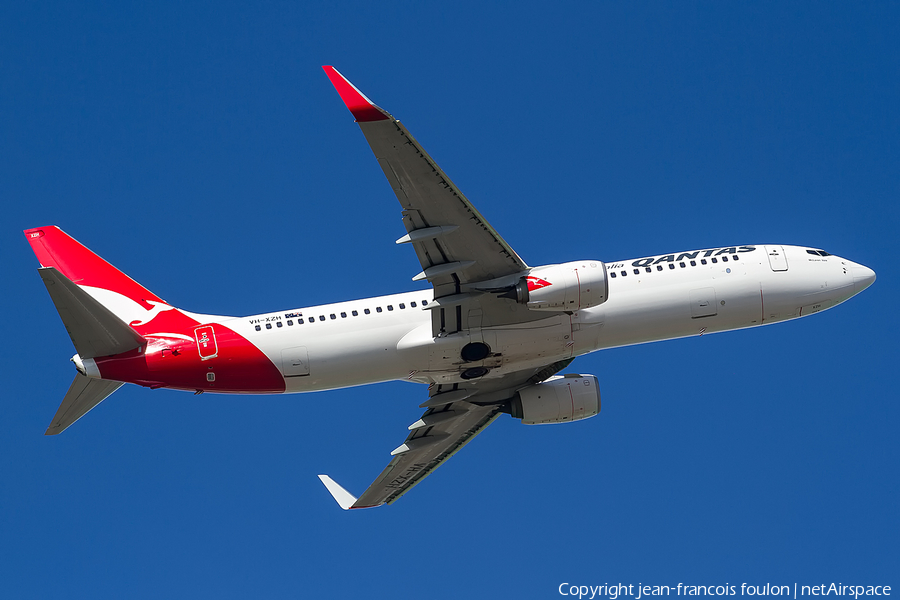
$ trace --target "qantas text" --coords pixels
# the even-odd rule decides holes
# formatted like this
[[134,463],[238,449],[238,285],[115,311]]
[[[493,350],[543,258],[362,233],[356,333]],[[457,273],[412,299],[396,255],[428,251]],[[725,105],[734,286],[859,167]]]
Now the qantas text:
[[[739,247],[727,247],[693,251],[643,258],[635,260],[630,264],[634,267],[644,267],[665,262],[672,263],[687,260],[691,260],[699,258],[705,258],[727,254],[734,254],[751,252],[757,249],[753,246],[741,246]],[[609,268],[621,268],[622,262],[608,265]]]

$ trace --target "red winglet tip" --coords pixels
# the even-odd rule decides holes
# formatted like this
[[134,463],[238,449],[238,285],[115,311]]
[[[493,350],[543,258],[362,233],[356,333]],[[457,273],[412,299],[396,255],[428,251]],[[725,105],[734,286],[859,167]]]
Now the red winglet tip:
[[323,69],[343,101],[358,122],[386,120],[391,118],[388,114],[373,103],[359,90],[332,66],[326,64]]

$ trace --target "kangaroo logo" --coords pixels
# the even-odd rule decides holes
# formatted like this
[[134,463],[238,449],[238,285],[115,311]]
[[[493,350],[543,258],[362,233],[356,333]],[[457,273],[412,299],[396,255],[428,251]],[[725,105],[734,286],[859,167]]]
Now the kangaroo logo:
[[550,286],[553,284],[541,278],[533,276],[528,276],[526,279],[528,291],[532,291],[546,287]]
[[[133,327],[145,326],[161,313],[176,309],[174,307],[162,302],[147,300],[142,304],[120,293],[107,289],[88,286],[79,286],[123,321]],[[151,305],[149,309],[144,305]]]
[[152,307],[144,318],[130,322],[130,326],[134,327],[146,325],[154,319],[159,313],[171,310],[175,308],[162,302],[147,301],[147,303],[152,305]]

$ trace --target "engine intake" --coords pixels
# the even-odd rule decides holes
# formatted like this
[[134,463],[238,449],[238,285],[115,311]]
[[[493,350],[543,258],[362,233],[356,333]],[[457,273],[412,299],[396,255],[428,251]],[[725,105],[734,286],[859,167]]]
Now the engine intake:
[[519,391],[510,403],[510,415],[521,420],[526,424],[549,424],[562,423],[584,419],[597,415],[600,410],[600,396],[598,380],[594,375],[568,374],[564,376],[555,376],[541,383],[526,387]]

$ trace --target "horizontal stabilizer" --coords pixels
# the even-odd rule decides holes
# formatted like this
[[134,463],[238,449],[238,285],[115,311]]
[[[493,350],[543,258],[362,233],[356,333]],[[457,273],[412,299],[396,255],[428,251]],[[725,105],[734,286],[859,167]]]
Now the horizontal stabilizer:
[[44,435],[54,435],[59,434],[83,416],[107,397],[124,384],[121,382],[90,378],[78,373],[73,381],[50,425]]
[[146,343],[144,338],[107,308],[52,266],[38,269],[79,356],[83,359],[114,355],[137,348]]

